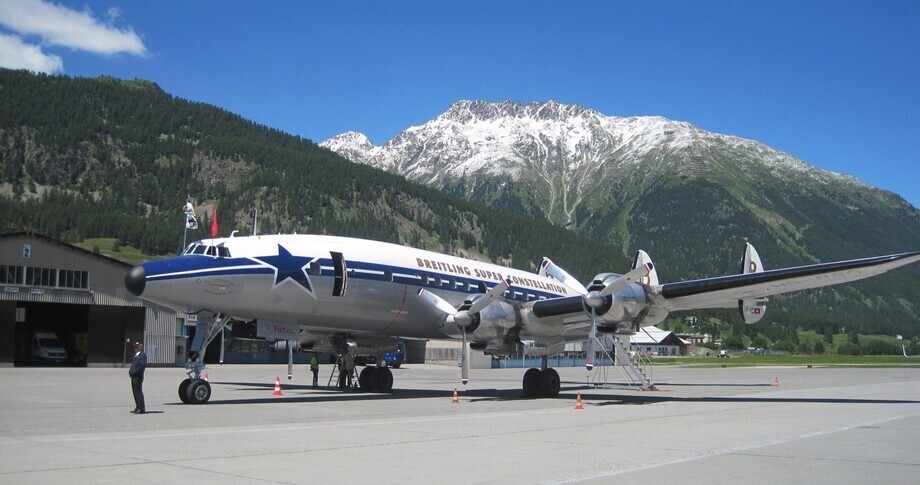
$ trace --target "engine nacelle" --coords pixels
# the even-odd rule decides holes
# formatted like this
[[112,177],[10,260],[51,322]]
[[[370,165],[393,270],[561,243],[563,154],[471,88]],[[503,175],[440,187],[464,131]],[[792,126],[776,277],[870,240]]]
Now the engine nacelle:
[[[631,333],[639,321],[643,318],[648,306],[648,300],[644,287],[638,284],[630,284],[602,300],[599,306],[594,309],[599,331],[610,333]],[[599,291],[612,282],[618,279],[621,275],[613,273],[603,273],[596,276],[588,288],[589,292],[594,291]],[[584,305],[586,313],[591,314],[592,309],[585,301]]]
[[[467,337],[472,344],[479,342],[485,342],[499,340],[507,334],[509,329],[513,328],[517,323],[517,312],[510,304],[499,300],[490,304],[477,314],[466,328]],[[445,335],[455,338],[460,338],[462,334],[459,325],[447,323],[441,329]]]

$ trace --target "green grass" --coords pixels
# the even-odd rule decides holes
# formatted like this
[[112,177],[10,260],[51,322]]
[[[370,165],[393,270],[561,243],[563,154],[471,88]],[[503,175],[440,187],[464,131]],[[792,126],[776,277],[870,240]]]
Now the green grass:
[[96,238],[84,240],[83,242],[75,243],[76,246],[92,252],[97,248],[99,253],[117,260],[133,265],[159,258],[166,256],[150,255],[143,253],[138,249],[130,246],[121,246],[118,251],[113,251],[114,244],[118,240],[114,238]]
[[735,357],[724,359],[713,357],[681,357],[653,358],[652,362],[656,365],[688,365],[704,367],[717,367],[770,366],[801,366],[805,365],[822,366],[882,366],[899,367],[903,366],[920,367],[920,359],[908,359],[901,356],[848,356],[832,354],[834,355],[815,355],[755,356]]

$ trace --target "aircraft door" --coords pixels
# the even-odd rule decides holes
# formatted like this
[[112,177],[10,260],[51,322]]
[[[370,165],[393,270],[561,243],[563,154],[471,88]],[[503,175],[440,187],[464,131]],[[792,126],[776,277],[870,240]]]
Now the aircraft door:
[[347,289],[347,269],[345,260],[343,254],[339,252],[330,252],[333,263],[334,274],[333,297],[344,297]]

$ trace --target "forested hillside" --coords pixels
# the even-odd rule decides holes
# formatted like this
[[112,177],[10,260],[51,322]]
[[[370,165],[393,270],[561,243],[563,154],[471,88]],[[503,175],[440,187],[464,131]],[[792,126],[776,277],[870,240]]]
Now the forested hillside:
[[181,208],[189,194],[200,218],[200,230],[190,231],[189,240],[205,236],[212,208],[217,205],[221,234],[226,235],[235,229],[246,235],[251,232],[251,212],[259,210],[259,233],[288,232],[321,233],[370,238],[502,262],[526,269],[533,269],[546,254],[588,279],[600,268],[623,270],[630,263],[623,254],[560,228],[478,206],[381,171],[350,162],[308,140],[252,123],[222,109],[173,97],[151,82],[106,78],[86,79],[41,75],[0,69],[0,231],[30,230],[72,242],[92,237],[115,237],[150,254],[177,253],[183,238],[184,221]]
[[[253,209],[259,210],[259,233],[322,233],[369,238],[494,261],[530,271],[547,255],[585,283],[598,272],[627,270],[631,257],[617,248],[557,226],[484,207],[367,166],[352,163],[308,140],[253,123],[219,108],[175,98],[150,82],[108,78],[86,79],[41,75],[0,69],[0,232],[30,230],[71,242],[98,237],[117,237],[120,243],[138,247],[148,254],[173,254],[180,250],[184,225],[181,208],[189,195],[199,216],[200,229],[188,233],[189,240],[206,236],[212,209],[217,206],[222,236],[236,230],[249,235]],[[918,268],[909,268],[864,282],[772,299],[767,320],[824,330],[833,327],[861,328],[874,333],[917,335],[920,322],[916,309]],[[706,213],[690,210],[694,198],[709,188],[703,184],[671,199],[649,197],[622,203],[634,205],[633,213],[652,221],[655,210],[667,212],[674,224],[638,226],[649,243],[642,245],[655,259],[663,279],[668,281],[735,272],[745,236],[756,236],[757,223],[734,218],[732,224],[746,225],[744,231],[727,231],[737,255],[718,250],[726,240],[714,241],[706,225],[724,216],[742,212],[727,206]],[[778,249],[784,241],[768,239],[756,242],[768,268],[797,262]],[[620,215],[612,213],[591,215],[608,225],[625,224]],[[738,320],[733,311],[715,313],[733,322]],[[685,251],[662,251],[677,246]]]

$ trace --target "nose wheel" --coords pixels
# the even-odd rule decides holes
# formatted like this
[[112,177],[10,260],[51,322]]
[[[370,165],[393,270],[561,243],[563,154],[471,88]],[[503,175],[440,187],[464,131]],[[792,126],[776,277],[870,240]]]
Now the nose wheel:
[[211,386],[205,379],[193,379],[189,378],[182,381],[179,386],[178,390],[178,394],[181,401],[186,404],[204,404],[211,398]]

